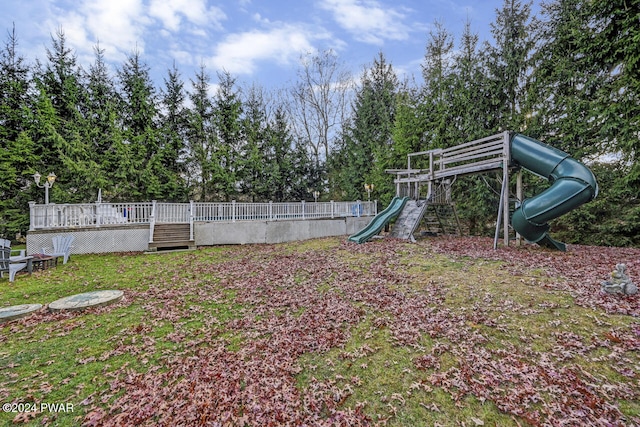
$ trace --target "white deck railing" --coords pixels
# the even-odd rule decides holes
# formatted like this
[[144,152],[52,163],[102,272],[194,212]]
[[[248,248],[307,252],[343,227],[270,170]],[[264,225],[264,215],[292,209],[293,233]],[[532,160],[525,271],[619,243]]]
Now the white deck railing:
[[326,202],[243,203],[234,201],[222,203],[203,203],[199,202],[183,203],[144,202],[132,203],[43,204],[30,203],[30,230],[81,227],[98,227],[106,225],[149,224],[162,223],[192,223],[196,221],[248,221],[265,220],[270,221],[304,219],[337,218],[355,216],[375,216],[377,212],[376,201]]

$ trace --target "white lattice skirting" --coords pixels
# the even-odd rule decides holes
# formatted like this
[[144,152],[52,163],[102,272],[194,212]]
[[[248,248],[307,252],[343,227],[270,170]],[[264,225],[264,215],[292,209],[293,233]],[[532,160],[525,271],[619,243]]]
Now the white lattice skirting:
[[43,247],[52,247],[52,237],[62,234],[75,236],[71,251],[72,254],[124,252],[139,252],[148,250],[149,234],[149,225],[129,225],[125,226],[74,228],[30,231],[27,235],[27,254],[40,253]]

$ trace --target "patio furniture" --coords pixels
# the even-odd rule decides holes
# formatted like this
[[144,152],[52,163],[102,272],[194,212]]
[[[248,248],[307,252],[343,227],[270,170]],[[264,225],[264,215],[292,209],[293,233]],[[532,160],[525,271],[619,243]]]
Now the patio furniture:
[[9,281],[12,282],[14,281],[16,273],[21,270],[28,266],[27,257],[23,257],[25,262],[14,262],[11,258],[11,242],[8,240],[0,239],[0,277],[4,277],[4,273],[7,272],[9,273]]
[[56,256],[51,256],[43,254],[34,254],[32,262],[33,266],[33,270],[45,270],[56,266],[58,257]]
[[70,252],[72,243],[75,238],[71,235],[58,235],[52,238],[52,248],[42,248],[42,254],[51,256],[56,257],[63,257],[63,264],[66,264],[70,256]]

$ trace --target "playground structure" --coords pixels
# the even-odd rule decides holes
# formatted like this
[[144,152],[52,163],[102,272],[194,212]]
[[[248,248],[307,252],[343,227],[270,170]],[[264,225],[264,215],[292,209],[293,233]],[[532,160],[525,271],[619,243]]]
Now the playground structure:
[[[598,189],[595,177],[589,169],[566,153],[546,144],[521,134],[506,131],[501,133],[448,148],[417,152],[408,154],[406,169],[386,170],[395,176],[396,196],[389,207],[376,216],[366,228],[348,238],[360,244],[377,235],[392,219],[397,219],[390,236],[413,240],[413,234],[430,207],[442,225],[447,217],[455,224],[458,220],[451,199],[451,186],[459,176],[502,171],[502,181],[493,249],[497,248],[501,227],[505,246],[509,244],[509,227],[528,241],[557,250],[566,251],[566,245],[549,237],[549,221],[563,215],[596,197]],[[522,182],[522,168],[551,181],[551,186],[539,194],[527,199],[523,199]],[[517,172],[515,199],[510,197],[510,175]],[[421,159],[429,166],[423,169],[411,168]],[[449,206],[449,214],[438,216],[438,211]],[[515,211],[509,216],[510,202],[515,202]],[[426,185],[426,198],[421,199],[421,189]]]

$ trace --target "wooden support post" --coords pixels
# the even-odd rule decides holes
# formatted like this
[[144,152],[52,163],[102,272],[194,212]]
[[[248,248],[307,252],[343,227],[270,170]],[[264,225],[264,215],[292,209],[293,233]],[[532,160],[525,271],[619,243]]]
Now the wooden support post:
[[504,154],[503,161],[503,207],[502,205],[503,213],[503,224],[504,242],[505,246],[509,246],[509,224],[510,220],[509,215],[509,165],[511,157],[510,152],[510,133],[506,130],[503,134],[503,150]]
[[[516,190],[516,197],[518,201],[518,203],[522,203],[523,199],[523,189],[522,187],[523,185],[522,170],[519,170],[517,175]],[[518,247],[522,245],[522,236],[518,233],[516,233],[516,246],[519,246]]]
[[503,204],[502,207],[503,212],[502,216],[503,224],[503,231],[504,245],[507,246],[509,245],[509,224],[510,220],[509,215],[509,172],[508,167],[503,167],[503,183],[502,190],[504,193],[502,197]]

